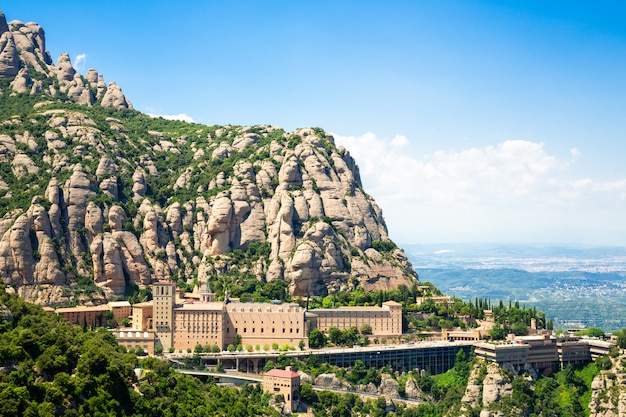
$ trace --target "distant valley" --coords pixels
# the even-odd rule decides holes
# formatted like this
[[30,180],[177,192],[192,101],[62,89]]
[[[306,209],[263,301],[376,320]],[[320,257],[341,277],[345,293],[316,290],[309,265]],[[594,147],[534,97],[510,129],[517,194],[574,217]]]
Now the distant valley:
[[600,327],[608,331],[626,327],[626,248],[606,247],[583,248],[579,247],[553,246],[497,245],[479,244],[475,245],[403,245],[404,249],[418,272],[421,281],[430,281],[445,293],[467,300],[482,297],[495,301],[504,300],[518,301],[527,306],[535,306],[553,319],[556,327],[568,328],[587,327]]

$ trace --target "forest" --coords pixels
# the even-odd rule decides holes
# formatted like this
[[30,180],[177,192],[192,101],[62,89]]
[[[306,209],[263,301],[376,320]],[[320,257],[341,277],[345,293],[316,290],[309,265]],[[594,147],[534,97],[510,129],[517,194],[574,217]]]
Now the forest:
[[[83,415],[106,416],[163,416],[230,415],[238,416],[277,415],[276,399],[264,393],[259,386],[225,387],[178,373],[162,358],[140,356],[117,345],[114,337],[104,328],[87,329],[77,325],[71,325],[57,315],[44,312],[40,306],[28,303],[0,286],[0,416],[76,416]],[[322,373],[332,373],[353,386],[372,383],[379,384],[384,375],[390,376],[402,387],[409,378],[414,380],[426,401],[418,407],[395,404],[382,397],[375,401],[367,401],[352,393],[342,394],[314,390],[310,383],[303,383],[301,397],[316,416],[387,416],[391,410],[398,416],[453,416],[462,414],[462,400],[472,368],[483,366],[460,351],[453,369],[442,375],[399,374],[386,367],[382,369],[366,369],[361,362],[348,369],[339,369],[318,361],[314,354],[304,361],[293,360],[281,355],[276,363],[268,362],[266,369],[292,367],[314,377]],[[596,373],[611,368],[611,361],[601,357],[595,362],[579,368],[569,367],[552,375],[542,376],[535,382],[524,376],[507,375],[512,385],[512,395],[492,406],[502,411],[507,415],[546,416],[583,416],[591,398],[591,382]],[[464,410],[471,415],[478,415],[478,409]],[[515,306],[503,307],[507,311],[517,311]],[[624,344],[624,335],[622,331],[620,344]],[[400,387],[397,394],[405,395]]]

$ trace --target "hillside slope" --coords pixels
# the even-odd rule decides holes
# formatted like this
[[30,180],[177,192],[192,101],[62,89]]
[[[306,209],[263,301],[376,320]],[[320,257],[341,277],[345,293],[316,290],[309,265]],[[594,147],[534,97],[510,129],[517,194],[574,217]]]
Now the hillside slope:
[[110,299],[159,280],[174,280],[189,288],[208,280],[219,296],[227,289],[232,296],[253,293],[269,298],[282,298],[287,291],[296,296],[323,294],[338,288],[386,289],[416,283],[417,275],[406,256],[390,241],[380,207],[363,190],[356,163],[345,149],[336,147],[332,137],[319,128],[288,132],[273,126],[209,126],[151,118],[136,111],[114,83],[107,85],[93,68],[83,77],[74,70],[67,54],[62,54],[55,67],[45,49],[44,30],[35,23],[9,22],[0,14],[0,274],[5,284],[30,301],[47,304]]

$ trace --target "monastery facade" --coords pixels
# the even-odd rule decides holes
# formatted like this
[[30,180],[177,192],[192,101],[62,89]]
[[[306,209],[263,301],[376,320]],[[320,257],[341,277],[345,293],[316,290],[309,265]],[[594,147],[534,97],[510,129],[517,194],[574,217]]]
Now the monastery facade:
[[278,303],[259,303],[215,302],[211,293],[205,289],[200,295],[200,299],[176,305],[176,290],[174,282],[160,282],[153,284],[153,324],[157,340],[166,351],[171,348],[178,350],[194,349],[198,345],[216,345],[222,350],[230,344],[234,344],[236,334],[240,336],[242,345],[262,346],[275,344],[297,346],[302,342],[308,348],[308,330],[305,318],[305,309],[296,304]]

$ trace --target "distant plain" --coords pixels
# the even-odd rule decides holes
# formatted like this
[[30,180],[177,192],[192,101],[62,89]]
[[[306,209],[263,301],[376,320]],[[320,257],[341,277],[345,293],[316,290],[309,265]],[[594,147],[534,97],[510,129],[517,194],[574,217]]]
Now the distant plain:
[[626,327],[626,248],[607,247],[546,246],[480,244],[476,245],[402,245],[418,273],[421,281],[429,281],[445,293],[466,300],[473,300],[478,297],[489,299],[496,303],[502,300],[506,303],[518,301],[528,307],[534,306],[554,320],[555,328],[602,327],[606,332]]

